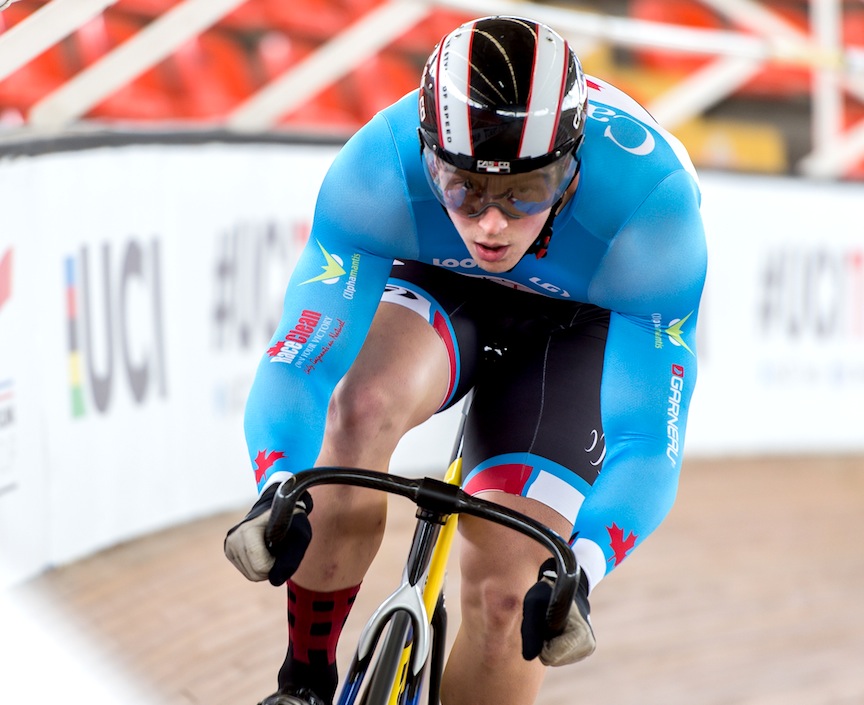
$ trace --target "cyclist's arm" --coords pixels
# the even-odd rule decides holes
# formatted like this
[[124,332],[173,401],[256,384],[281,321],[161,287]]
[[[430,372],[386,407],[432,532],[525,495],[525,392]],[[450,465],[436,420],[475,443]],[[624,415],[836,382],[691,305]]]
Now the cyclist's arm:
[[[607,346],[610,363],[604,371],[604,386],[601,407],[607,410],[603,419],[607,440],[627,440],[627,446],[640,461],[679,469],[689,400],[695,384],[697,367],[696,328],[707,263],[704,228],[699,210],[699,190],[689,173],[679,170],[666,178],[640,206],[613,242],[595,284],[605,278],[607,293],[614,301]],[[668,398],[678,398],[677,390],[681,393],[680,405],[670,417]],[[673,381],[672,376],[684,375]]]
[[[662,183],[640,207],[614,241],[593,284],[596,300],[612,310],[601,389],[602,424],[606,439],[607,454],[594,491],[580,513],[580,535],[574,548],[594,584],[658,526],[673,504],[683,452],[687,415],[697,373],[696,324],[706,269],[707,254],[696,186],[689,175],[680,171]],[[580,543],[584,539],[603,549],[605,556],[592,559],[588,544],[584,544],[587,555],[581,555]],[[609,507],[616,507],[611,517]]]
[[415,230],[405,195],[402,174],[386,121],[380,115],[350,140],[336,158],[320,189],[310,238],[288,283],[281,321],[260,362],[247,403],[245,418],[245,433],[259,491],[290,473],[313,465],[322,441],[327,405],[333,389],[357,355],[367,333],[387,279],[394,257],[416,257]]

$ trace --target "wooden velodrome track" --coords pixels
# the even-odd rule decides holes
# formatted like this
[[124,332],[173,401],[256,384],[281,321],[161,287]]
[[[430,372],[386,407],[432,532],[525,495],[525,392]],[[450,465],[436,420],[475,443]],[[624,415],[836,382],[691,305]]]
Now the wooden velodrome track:
[[[685,465],[678,502],[664,525],[593,593],[592,614],[599,644],[597,653],[582,664],[551,670],[539,702],[552,705],[863,705],[864,693],[864,457],[690,461]],[[45,598],[89,638],[105,666],[148,694],[146,702],[163,705],[252,705],[271,691],[284,648],[284,590],[246,582],[222,557],[222,534],[246,509],[238,510],[152,535],[53,571],[16,590]],[[371,607],[396,583],[412,519],[406,500],[394,499],[386,541],[346,628],[344,645],[355,638]],[[458,575],[451,569],[449,583],[451,621],[458,619]],[[70,702],[87,702],[86,694],[68,694]]]

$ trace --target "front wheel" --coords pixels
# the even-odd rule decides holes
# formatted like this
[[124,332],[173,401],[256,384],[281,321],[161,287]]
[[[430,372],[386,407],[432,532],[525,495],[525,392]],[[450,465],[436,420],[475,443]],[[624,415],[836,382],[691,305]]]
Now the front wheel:
[[387,705],[391,702],[395,703],[394,690],[401,690],[405,680],[404,673],[400,673],[400,668],[408,669],[410,661],[403,664],[403,652],[408,641],[412,626],[411,614],[403,610],[398,610],[391,619],[388,631],[383,641],[377,661],[372,670],[369,684],[362,700],[362,705]]

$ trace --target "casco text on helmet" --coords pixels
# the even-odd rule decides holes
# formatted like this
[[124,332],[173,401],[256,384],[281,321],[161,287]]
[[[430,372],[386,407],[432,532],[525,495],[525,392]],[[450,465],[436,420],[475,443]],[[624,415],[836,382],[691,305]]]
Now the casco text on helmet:
[[445,161],[459,168],[474,172],[520,173],[541,167],[577,149],[583,136],[587,95],[586,81],[580,62],[564,39],[548,26],[525,18],[492,15],[462,25],[444,37],[431,54],[424,69],[419,96],[420,132],[424,145]]

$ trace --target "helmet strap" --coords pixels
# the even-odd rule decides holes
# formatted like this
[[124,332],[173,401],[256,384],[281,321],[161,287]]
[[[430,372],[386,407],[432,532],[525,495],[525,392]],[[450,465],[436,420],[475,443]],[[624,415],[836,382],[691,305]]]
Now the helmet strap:
[[[526,250],[525,255],[534,254],[537,260],[544,258],[547,254],[549,246],[553,233],[553,228],[554,220],[564,200],[564,195],[562,195],[550,210],[549,215],[537,238],[531,246]],[[573,182],[578,176],[581,170],[581,160],[577,162],[577,167],[571,180],[564,192],[566,194]],[[581,141],[581,137],[577,148]]]
[[551,210],[547,219],[538,237],[530,247],[526,250],[525,254],[534,254],[537,259],[541,259],[546,256],[551,238],[553,234],[553,223],[556,211],[562,203],[560,199]]

